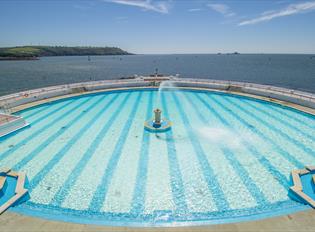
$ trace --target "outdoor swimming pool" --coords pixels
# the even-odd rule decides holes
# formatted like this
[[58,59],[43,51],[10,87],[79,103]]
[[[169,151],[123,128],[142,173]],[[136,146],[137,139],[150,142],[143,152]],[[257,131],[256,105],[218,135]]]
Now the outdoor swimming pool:
[[[0,165],[27,172],[30,183],[31,200],[11,210],[41,217],[74,222],[113,225],[167,225],[213,223],[246,220],[297,211],[307,207],[293,201],[288,198],[289,176],[291,170],[315,163],[315,117],[292,109],[271,103],[239,96],[200,90],[180,90],[158,92],[154,89],[134,89],[99,93],[69,98],[37,106],[18,113],[30,123],[30,127],[0,141]],[[144,122],[154,116],[152,110],[157,107],[161,107],[163,116],[172,122],[172,129],[164,133],[154,133],[144,130]]]

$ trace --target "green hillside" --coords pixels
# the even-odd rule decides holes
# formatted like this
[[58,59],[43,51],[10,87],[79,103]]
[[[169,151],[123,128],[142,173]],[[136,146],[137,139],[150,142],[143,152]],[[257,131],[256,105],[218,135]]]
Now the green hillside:
[[31,57],[52,56],[69,56],[102,55],[129,55],[131,54],[119,48],[115,47],[74,47],[52,46],[22,46],[20,47],[12,47],[0,48],[0,57],[16,57],[20,58],[25,57]]

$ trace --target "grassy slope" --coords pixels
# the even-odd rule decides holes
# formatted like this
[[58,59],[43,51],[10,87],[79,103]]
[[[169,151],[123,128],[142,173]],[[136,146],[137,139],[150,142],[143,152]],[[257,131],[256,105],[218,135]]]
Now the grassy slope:
[[0,57],[27,57],[50,56],[59,56],[80,55],[128,55],[129,53],[118,48],[114,47],[69,47],[37,46],[24,46],[22,47],[0,48]]

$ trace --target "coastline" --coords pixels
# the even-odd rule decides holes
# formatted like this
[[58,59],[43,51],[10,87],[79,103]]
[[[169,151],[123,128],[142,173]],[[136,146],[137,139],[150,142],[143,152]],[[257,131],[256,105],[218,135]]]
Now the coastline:
[[121,49],[117,47],[84,47],[80,46],[76,47],[58,46],[19,46],[15,47],[0,47],[0,60],[37,60],[41,57],[50,56],[77,56],[77,55],[81,56],[104,55],[127,55],[132,54]]
[[37,57],[0,57],[0,61],[17,61],[32,60],[38,60],[41,58]]

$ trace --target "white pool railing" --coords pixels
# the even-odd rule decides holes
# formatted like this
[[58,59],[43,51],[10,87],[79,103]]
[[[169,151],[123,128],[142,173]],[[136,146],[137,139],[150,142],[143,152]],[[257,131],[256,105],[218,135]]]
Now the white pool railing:
[[[85,82],[61,85],[41,88],[30,90],[3,96],[0,97],[0,110],[5,111],[9,111],[11,108],[36,101],[70,94],[77,93],[118,88],[143,87],[157,86],[161,81],[154,81],[154,77],[138,77],[134,79],[110,80],[106,80]],[[252,83],[231,81],[206,79],[181,78],[170,76],[169,78],[177,87],[191,87],[211,89],[224,91],[237,92],[261,96],[271,98],[296,104],[315,109],[315,94],[306,92],[267,85],[257,84]]]

